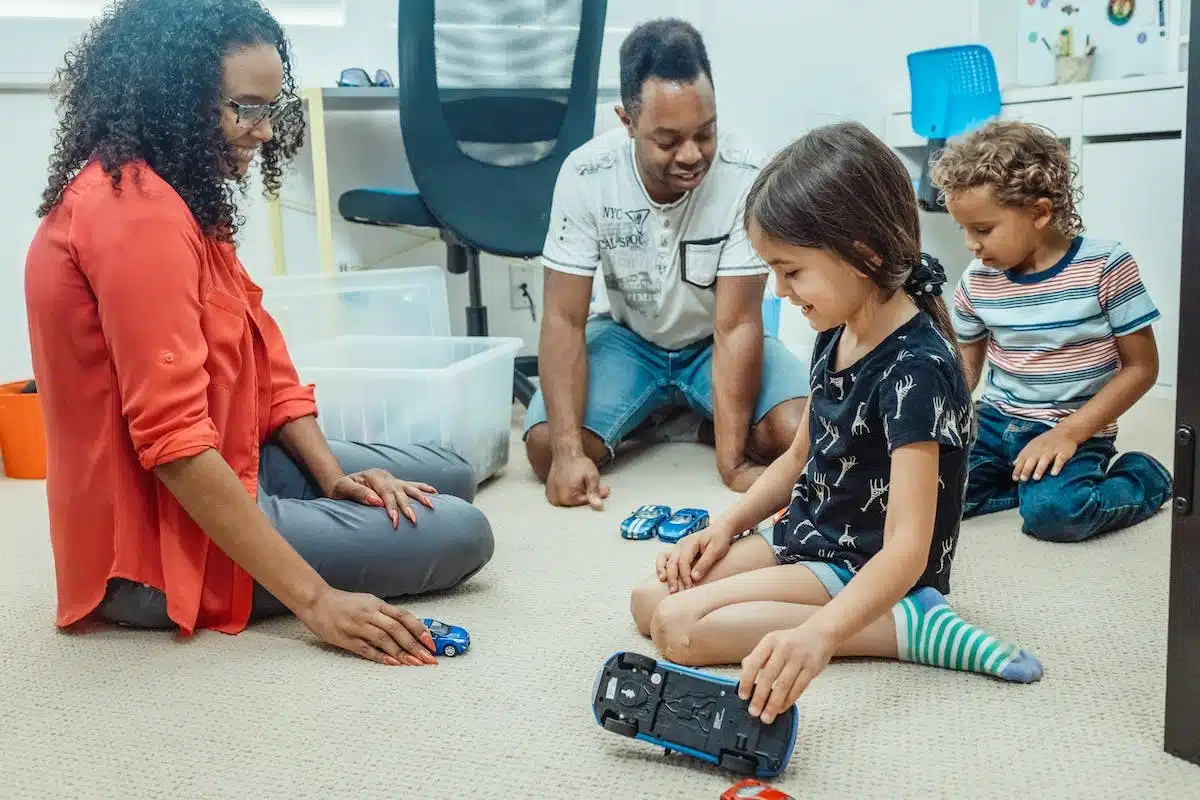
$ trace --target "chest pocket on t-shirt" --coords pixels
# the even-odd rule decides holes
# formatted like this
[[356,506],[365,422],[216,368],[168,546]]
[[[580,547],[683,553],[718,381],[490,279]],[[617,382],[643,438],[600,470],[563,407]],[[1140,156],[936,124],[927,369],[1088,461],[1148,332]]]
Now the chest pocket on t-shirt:
[[211,288],[205,294],[202,301],[201,326],[208,350],[208,355],[204,366],[213,385],[229,389],[235,386],[242,369],[242,342],[247,323],[247,304],[239,298],[222,290]]
[[714,285],[723,248],[729,237],[727,235],[713,238],[680,242],[681,275],[684,282],[702,289],[707,289]]

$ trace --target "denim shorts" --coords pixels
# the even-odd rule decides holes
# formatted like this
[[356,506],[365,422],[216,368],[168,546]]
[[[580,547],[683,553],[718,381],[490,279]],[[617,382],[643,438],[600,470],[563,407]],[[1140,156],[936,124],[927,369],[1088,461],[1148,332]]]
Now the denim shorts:
[[[849,569],[839,564],[817,561],[793,562],[805,566],[817,577],[829,594],[831,598],[836,596],[850,581],[854,575]],[[781,551],[775,546],[774,531],[774,526],[763,526],[757,531],[774,550],[777,554]]]
[[[647,341],[623,325],[606,315],[593,318],[587,322],[588,394],[582,426],[604,441],[611,456],[617,445],[654,412],[670,406],[689,406],[711,419],[713,415],[712,339],[706,339],[679,350],[666,350]],[[752,423],[756,423],[781,402],[808,396],[809,368],[775,337],[767,336],[764,340],[761,384]],[[535,425],[547,421],[547,413],[540,389],[529,403],[524,426],[526,435]]]
[[799,562],[807,567],[820,581],[831,597],[835,597],[850,581],[854,575],[850,570],[842,565],[818,561]]

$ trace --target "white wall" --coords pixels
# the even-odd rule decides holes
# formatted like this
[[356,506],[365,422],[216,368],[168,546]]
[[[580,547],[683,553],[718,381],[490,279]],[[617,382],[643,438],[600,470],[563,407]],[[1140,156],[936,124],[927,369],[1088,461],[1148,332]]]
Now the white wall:
[[[6,123],[0,131],[0,148],[9,154],[5,170],[6,186],[0,197],[0,309],[0,381],[29,377],[31,370],[24,302],[23,279],[25,253],[39,221],[33,216],[44,188],[56,121],[52,99],[42,90],[31,87],[50,79],[66,51],[87,26],[86,19],[13,19],[0,16],[0,119]],[[324,83],[341,70],[343,58],[354,64],[381,47],[376,27],[360,23],[359,29],[295,26],[289,28],[296,54],[299,79],[306,83]],[[270,250],[260,204],[246,207],[252,223],[244,238],[252,245],[245,261],[254,270],[269,269]],[[382,0],[346,0],[346,12],[367,21],[378,8],[390,5]],[[395,43],[390,48],[395,61]]]
[[[44,188],[54,120],[53,106],[43,93],[0,93],[0,118],[8,122],[0,132],[0,151],[7,152],[4,189],[0,194],[0,383],[31,377],[31,373],[24,299],[24,256],[39,221],[33,216]],[[20,124],[12,124],[10,120],[20,120]]]
[[[909,0],[905,2],[760,2],[711,2],[705,32],[712,59],[722,124],[734,125],[755,135],[765,149],[771,152],[819,125],[855,119],[883,138],[885,119],[890,107],[908,96],[907,52],[971,41],[977,25],[973,17],[974,3],[957,0]],[[796,351],[808,355],[816,336],[799,311],[786,304],[781,309],[780,338]],[[930,240],[925,249],[953,252],[962,249],[956,227],[941,214],[922,214],[923,239]],[[984,5],[1002,0],[981,0]]]
[[[824,3],[782,0],[608,0],[608,26],[601,86],[616,87],[616,52],[630,27],[651,16],[678,15],[691,20],[705,36],[712,60],[722,123],[757,138],[764,151],[772,151],[814,126],[839,119],[859,119],[882,136],[886,111],[907,95],[905,54],[913,50],[971,41],[974,31],[997,26],[996,0],[982,0],[988,19],[977,18],[974,3],[957,0],[860,0]],[[43,93],[0,91],[0,118],[10,122],[0,130],[0,151],[10,153],[5,191],[0,194],[0,362],[0,380],[25,377],[30,371],[23,298],[23,256],[37,223],[32,214],[43,186],[54,126],[53,105]],[[303,85],[330,85],[344,66],[397,68],[392,0],[347,0],[345,28],[289,26]],[[408,184],[395,114],[381,114],[372,119],[335,114],[328,130],[333,195],[357,185]],[[0,80],[46,79],[85,23],[71,20],[0,20]],[[442,243],[425,237],[334,222],[337,260],[348,265],[444,264]],[[284,196],[289,273],[316,271],[310,170],[304,152]],[[538,327],[527,310],[510,309],[508,265],[502,259],[484,258],[484,294],[492,335],[516,335],[526,340],[525,352],[535,352]],[[242,258],[253,274],[268,274],[272,261],[261,201],[256,197],[243,207],[250,223],[242,236]],[[463,332],[466,276],[448,276],[454,330]],[[603,108],[596,123],[599,130],[617,124],[611,109]],[[533,288],[540,309],[540,274]],[[944,218],[926,224],[945,227]],[[789,331],[806,327],[783,323]]]

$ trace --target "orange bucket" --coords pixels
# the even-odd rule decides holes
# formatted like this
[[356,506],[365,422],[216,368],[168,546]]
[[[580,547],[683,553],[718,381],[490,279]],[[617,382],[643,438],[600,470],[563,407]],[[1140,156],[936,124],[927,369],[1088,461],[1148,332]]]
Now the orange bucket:
[[19,381],[0,385],[0,458],[3,462],[4,474],[10,478],[27,479],[46,479],[46,450],[44,422],[39,397],[36,393],[22,394],[22,390],[30,381]]

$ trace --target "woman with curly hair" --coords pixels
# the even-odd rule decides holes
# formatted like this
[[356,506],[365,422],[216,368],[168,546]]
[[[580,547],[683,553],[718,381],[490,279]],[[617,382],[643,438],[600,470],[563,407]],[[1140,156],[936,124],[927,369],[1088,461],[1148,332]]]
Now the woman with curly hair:
[[435,663],[432,636],[415,616],[382,600],[454,587],[481,569],[493,554],[492,530],[473,504],[474,480],[467,462],[443,450],[327,442],[317,426],[313,387],[301,385],[277,325],[261,306],[262,294],[239,262],[233,240],[240,222],[234,201],[257,157],[267,191],[278,191],[282,170],[303,141],[303,118],[295,95],[289,46],[280,26],[256,0],[117,0],[68,55],[58,78],[61,123],[40,215],[44,218],[27,255],[26,294],[34,369],[47,426],[47,493],[61,628],[94,616],[125,626],[238,633],[253,619],[292,611],[321,640],[390,666]]
[[1120,242],[1084,236],[1076,204],[1075,171],[1066,148],[1047,130],[1021,122],[993,122],[948,146],[933,168],[933,180],[943,192],[948,210],[965,231],[967,246],[975,258],[961,279],[953,301],[953,320],[971,390],[978,384],[986,362],[990,364],[980,406],[978,440],[972,448],[964,517],[1019,507],[1025,534],[1048,541],[1075,542],[1148,519],[1170,498],[1173,480],[1165,467],[1148,454],[1130,451],[1116,458],[1117,419],[1154,385],[1158,371],[1158,352],[1151,324],[1161,317],[1142,282],[1136,260]]

